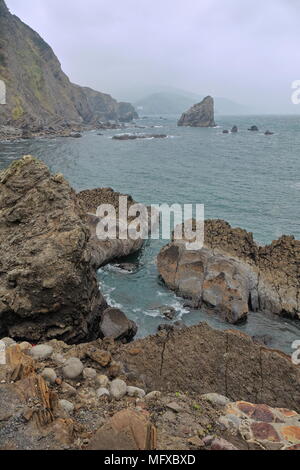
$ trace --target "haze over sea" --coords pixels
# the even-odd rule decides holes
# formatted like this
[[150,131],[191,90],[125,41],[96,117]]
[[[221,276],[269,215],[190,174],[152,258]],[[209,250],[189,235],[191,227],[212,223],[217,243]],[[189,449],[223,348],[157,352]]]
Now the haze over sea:
[[[90,189],[97,187],[111,187],[115,190],[132,195],[136,201],[148,204],[200,203],[205,205],[205,218],[220,218],[254,233],[255,239],[260,243],[269,243],[283,234],[293,235],[300,240],[300,118],[296,116],[216,116],[218,127],[210,129],[177,128],[177,116],[154,116],[136,121],[146,129],[129,129],[125,132],[167,134],[169,138],[128,141],[115,141],[110,138],[121,131],[93,131],[85,133],[82,139],[63,138],[45,139],[0,143],[0,167],[5,168],[14,160],[25,154],[31,154],[45,161],[51,171],[63,173],[76,190]],[[139,262],[139,269],[133,275],[123,272],[111,265],[99,270],[99,277],[102,291],[111,305],[120,307],[128,316],[137,322],[140,336],[155,332],[158,325],[165,322],[158,309],[162,305],[174,306],[179,314],[176,320],[181,319],[188,325],[206,321],[217,328],[233,328],[215,315],[184,308],[184,301],[178,298],[160,283],[155,263],[157,252],[168,241],[149,241],[141,254],[131,260]],[[270,345],[290,353],[292,341],[300,338],[300,323],[266,314],[250,313],[247,324],[235,327],[252,335],[270,335]],[[222,129],[231,129],[234,124],[239,127],[239,134],[222,134]],[[257,125],[260,130],[257,134],[246,130],[252,125]],[[267,128],[276,134],[270,136],[263,135]]]

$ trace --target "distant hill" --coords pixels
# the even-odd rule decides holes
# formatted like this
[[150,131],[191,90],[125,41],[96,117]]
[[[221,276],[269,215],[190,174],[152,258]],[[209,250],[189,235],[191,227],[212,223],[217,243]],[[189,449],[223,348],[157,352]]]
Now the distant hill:
[[[185,111],[193,105],[202,101],[204,97],[199,95],[182,91],[184,92],[161,92],[152,94],[136,102],[134,106],[135,106],[138,112],[146,115],[171,114],[181,115]],[[218,114],[228,115],[251,114],[251,110],[245,106],[234,102],[225,98],[217,98],[215,100],[215,113]]]

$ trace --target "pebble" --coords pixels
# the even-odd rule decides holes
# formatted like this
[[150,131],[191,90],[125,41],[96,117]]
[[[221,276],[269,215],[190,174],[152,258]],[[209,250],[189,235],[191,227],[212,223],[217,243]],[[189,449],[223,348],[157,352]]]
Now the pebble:
[[226,405],[230,403],[230,400],[226,397],[216,393],[210,393],[208,394],[202,395],[201,398],[213,404],[214,405],[225,407]]
[[66,361],[62,370],[64,377],[70,379],[75,379],[81,375],[83,371],[84,367],[81,361],[77,358],[72,357],[74,358],[70,358]]
[[52,384],[55,384],[57,379],[57,375],[54,369],[50,368],[45,368],[41,375],[46,381]]
[[74,410],[74,404],[66,400],[61,400],[60,399],[59,404],[63,410],[69,414],[73,414]]
[[93,380],[95,379],[97,375],[97,371],[95,369],[91,368],[85,368],[83,371],[83,377],[88,380]]
[[98,389],[96,393],[97,393],[97,397],[100,398],[104,396],[108,396],[109,398],[110,394],[108,390],[108,389],[102,387]]
[[149,393],[145,396],[145,400],[147,401],[149,400],[159,399],[162,395],[163,394],[159,391],[153,391]]
[[65,382],[62,384],[61,391],[62,393],[68,396],[73,397],[71,396],[76,396],[77,392],[75,388],[69,384]]
[[96,381],[97,385],[99,385],[100,388],[107,388],[109,385],[109,380],[107,376],[103,375],[99,375],[96,377]]
[[65,365],[63,364],[66,362],[66,358],[61,354],[56,353],[54,354],[53,354],[52,358],[55,363],[59,366]]
[[118,379],[116,379],[110,383],[110,391],[113,398],[117,400],[120,400],[126,395],[127,391],[127,387],[126,383],[122,380]]
[[40,345],[36,346],[31,349],[29,354],[36,360],[45,360],[49,358],[52,354],[53,353],[53,349],[51,346],[47,345]]
[[146,394],[144,390],[136,387],[128,386],[127,388],[127,392],[128,396],[132,397],[136,397],[142,399],[146,396]]

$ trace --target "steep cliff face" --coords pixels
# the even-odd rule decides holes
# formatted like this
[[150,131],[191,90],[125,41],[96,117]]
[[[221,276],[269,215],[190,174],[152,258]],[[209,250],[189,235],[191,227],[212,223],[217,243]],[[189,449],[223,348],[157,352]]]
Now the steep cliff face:
[[190,108],[187,112],[183,113],[183,114],[178,123],[178,126],[203,127],[215,127],[214,112],[214,99],[208,95],[202,102],[197,104]]
[[[6,98],[7,104],[0,107],[0,124],[9,124],[18,127],[25,124],[34,125],[53,125],[65,122],[92,123],[98,120],[123,119],[124,115],[121,105],[109,95],[72,84],[61,68],[61,65],[50,46],[34,31],[15,16],[10,13],[4,0],[0,0],[0,78],[6,83]],[[127,103],[127,117],[129,121],[136,117],[134,108]]]

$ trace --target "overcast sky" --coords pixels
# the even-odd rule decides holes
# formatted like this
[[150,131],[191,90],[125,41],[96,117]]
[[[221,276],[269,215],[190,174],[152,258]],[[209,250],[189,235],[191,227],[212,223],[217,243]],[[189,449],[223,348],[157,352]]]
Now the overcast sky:
[[170,86],[205,95],[209,94],[228,98],[243,104],[254,106],[266,112],[300,112],[300,106],[291,105],[291,82],[300,78],[300,0],[294,0],[88,0],[6,0],[10,10],[37,31],[51,45],[62,64],[63,69],[74,82],[107,92],[119,99],[133,100],[151,92]]

